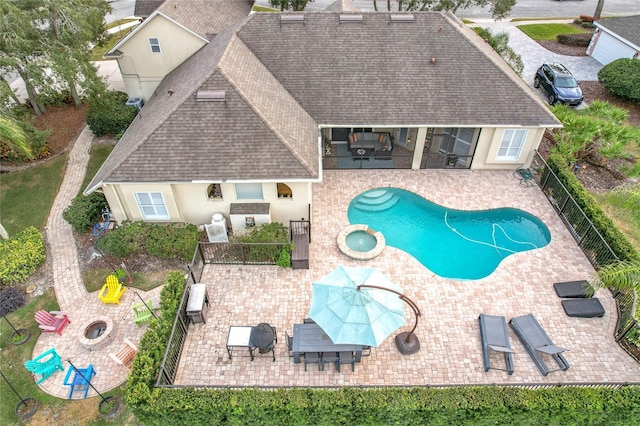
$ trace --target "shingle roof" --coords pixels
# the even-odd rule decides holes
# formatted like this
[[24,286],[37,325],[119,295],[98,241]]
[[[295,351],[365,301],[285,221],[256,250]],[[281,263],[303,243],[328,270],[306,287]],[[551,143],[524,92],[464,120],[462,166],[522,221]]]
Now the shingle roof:
[[209,39],[223,29],[226,28],[248,16],[251,10],[252,4],[249,0],[165,0],[157,10],[184,26],[198,34]]
[[[257,13],[224,31],[167,76],[127,131],[89,186],[96,187],[102,182],[151,181],[316,179],[319,175],[318,126],[475,126],[558,126],[559,122],[518,76],[475,34],[439,13],[415,13],[414,23],[390,22],[390,13],[363,13],[363,22],[339,23],[340,13],[324,12],[304,13],[304,22],[280,23],[280,13]],[[225,90],[226,102],[195,102],[197,90]]]
[[164,0],[136,0],[134,8],[134,16],[144,18],[148,17],[152,13],[162,4]]
[[630,42],[636,46],[640,46],[640,15],[610,18],[597,21],[598,25],[606,29],[610,32],[614,33]]

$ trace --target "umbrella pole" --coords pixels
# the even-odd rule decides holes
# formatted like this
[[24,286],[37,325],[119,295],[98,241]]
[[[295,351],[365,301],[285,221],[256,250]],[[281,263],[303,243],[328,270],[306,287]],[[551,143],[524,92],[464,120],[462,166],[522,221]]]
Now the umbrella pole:
[[419,316],[421,316],[420,310],[415,302],[403,294],[395,290],[379,286],[363,284],[357,287],[358,292],[362,288],[372,288],[391,292],[399,296],[399,298],[409,305],[414,312],[415,316],[415,323],[411,331],[398,334],[395,339],[396,345],[401,354],[405,355],[417,353],[420,349],[420,341],[414,332],[417,328]]

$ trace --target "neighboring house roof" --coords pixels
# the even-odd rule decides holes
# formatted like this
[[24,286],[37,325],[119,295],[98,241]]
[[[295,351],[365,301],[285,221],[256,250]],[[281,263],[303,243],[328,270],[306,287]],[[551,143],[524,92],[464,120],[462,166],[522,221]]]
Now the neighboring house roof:
[[145,18],[152,14],[163,2],[165,0],[136,0],[134,8],[134,16],[138,17]]
[[[328,12],[304,13],[304,22],[281,22],[280,13],[256,13],[221,33],[166,77],[129,128],[86,190],[91,192],[102,183],[129,182],[213,180],[313,180],[319,178],[318,126],[357,127],[441,126],[445,127],[526,126],[558,127],[559,123],[553,114],[478,36],[441,13],[415,13],[415,22],[390,22],[390,13],[364,13],[362,22],[340,22],[340,14]],[[225,90],[225,102],[196,102],[198,90]]]
[[238,22],[250,14],[253,2],[248,0],[165,0],[157,10],[185,27],[206,38],[210,39],[223,29],[228,27],[233,24]]
[[606,30],[611,33],[618,35],[620,38],[624,39],[637,47],[640,46],[640,15],[635,15],[633,16],[611,18],[607,18],[602,20],[596,21],[596,25]]

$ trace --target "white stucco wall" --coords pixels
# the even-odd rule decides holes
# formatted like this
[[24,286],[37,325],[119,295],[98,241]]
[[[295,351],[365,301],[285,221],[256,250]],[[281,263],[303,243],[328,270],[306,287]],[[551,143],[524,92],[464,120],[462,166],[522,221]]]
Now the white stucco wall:
[[[146,102],[165,75],[183,62],[206,43],[204,39],[171,21],[161,14],[154,16],[141,25],[135,33],[118,48],[123,55],[117,60],[129,97],[142,97]],[[161,52],[157,53],[152,52],[149,42],[149,38],[158,38]]]

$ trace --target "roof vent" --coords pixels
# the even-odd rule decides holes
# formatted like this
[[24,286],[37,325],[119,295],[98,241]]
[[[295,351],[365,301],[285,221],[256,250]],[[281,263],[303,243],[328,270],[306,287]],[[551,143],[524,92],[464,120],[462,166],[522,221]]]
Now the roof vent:
[[300,22],[304,23],[304,15],[302,14],[284,14],[280,15],[280,20],[281,24],[284,23],[300,23]]
[[363,15],[359,14],[360,15],[350,14],[341,14],[339,17],[339,22],[341,23],[356,22],[363,22]]
[[390,15],[390,20],[391,22],[410,23],[414,22],[415,19],[413,14],[394,14]]
[[225,90],[211,91],[203,90],[199,90],[196,95],[196,101],[205,102],[225,102]]

